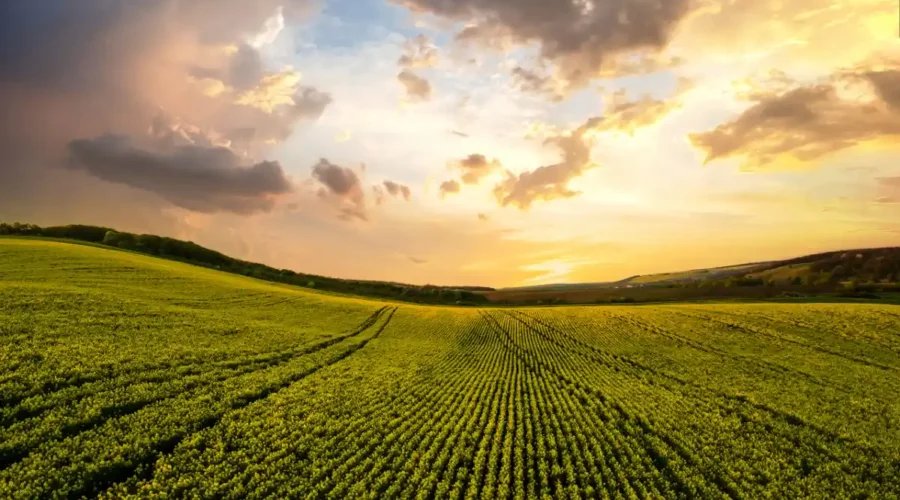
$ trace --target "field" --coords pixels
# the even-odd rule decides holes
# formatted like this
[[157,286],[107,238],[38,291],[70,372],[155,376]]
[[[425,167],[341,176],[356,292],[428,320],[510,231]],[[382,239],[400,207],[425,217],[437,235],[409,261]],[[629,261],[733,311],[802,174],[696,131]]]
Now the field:
[[387,303],[317,293],[126,252],[54,242],[0,238],[0,498],[617,498],[900,498],[900,306],[872,304],[708,304],[474,309]]
[[747,271],[760,266],[760,264],[746,264],[706,269],[693,270],[681,272],[643,275],[621,281],[622,284],[655,284],[688,280],[697,280],[737,274]]

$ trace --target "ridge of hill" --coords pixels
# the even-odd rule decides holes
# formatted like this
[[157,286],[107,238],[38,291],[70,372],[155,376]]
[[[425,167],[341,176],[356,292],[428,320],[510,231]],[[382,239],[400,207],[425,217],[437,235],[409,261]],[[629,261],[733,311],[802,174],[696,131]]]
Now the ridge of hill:
[[268,281],[325,291],[375,298],[428,304],[477,305],[495,304],[504,305],[648,302],[723,299],[761,299],[819,297],[880,298],[879,293],[900,292],[900,247],[875,248],[831,251],[787,259],[685,271],[632,276],[615,282],[554,284],[496,289],[482,286],[457,286],[415,285],[396,282],[344,279],[292,271],[237,259],[188,241],[153,235],[128,233],[105,227],[86,225],[70,225],[43,227],[32,224],[0,223],[0,235],[53,238],[104,246],[146,254]]
[[86,225],[70,225],[42,227],[33,224],[11,223],[0,223],[0,235],[52,238],[99,245],[150,255],[264,280],[319,290],[376,298],[418,303],[435,304],[473,305],[488,302],[484,296],[474,292],[494,290],[488,287],[451,287],[431,285],[416,285],[394,282],[344,279],[297,272],[287,269],[278,269],[262,264],[237,259],[188,241],[154,235],[129,233],[105,227]]
[[751,263],[713,268],[699,269],[673,273],[664,273],[636,276],[615,283],[617,285],[679,284],[708,282],[725,279],[762,280],[764,284],[771,282],[789,282],[793,284],[860,283],[876,284],[881,283],[897,283],[900,279],[900,247],[884,247],[880,248],[853,249],[824,252],[782,260]]
[[725,299],[760,299],[840,296],[847,298],[880,298],[879,293],[900,292],[900,247],[885,247],[824,252],[787,259],[666,273],[633,276],[616,282],[549,285],[530,287],[506,288],[484,293],[490,301],[509,304],[546,303],[633,302]]

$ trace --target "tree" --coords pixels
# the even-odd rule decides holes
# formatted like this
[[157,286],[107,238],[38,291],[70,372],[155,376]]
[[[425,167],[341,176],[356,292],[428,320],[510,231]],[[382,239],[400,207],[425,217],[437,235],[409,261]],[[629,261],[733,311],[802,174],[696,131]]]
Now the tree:
[[101,243],[105,245],[112,246],[117,246],[119,238],[119,233],[113,230],[108,230],[105,234],[103,239]]

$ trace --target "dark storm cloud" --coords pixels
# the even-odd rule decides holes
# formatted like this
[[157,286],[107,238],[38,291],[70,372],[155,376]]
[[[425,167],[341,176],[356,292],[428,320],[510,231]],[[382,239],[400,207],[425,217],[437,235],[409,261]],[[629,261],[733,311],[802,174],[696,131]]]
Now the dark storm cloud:
[[158,194],[178,206],[200,212],[228,211],[243,214],[270,210],[273,205],[273,196],[291,192],[291,184],[278,163],[267,161],[245,166],[239,157],[224,147],[178,146],[168,153],[157,153],[134,147],[126,137],[108,135],[92,139],[82,139],[71,141],[68,146],[72,168],[79,169],[106,181],[123,184]]

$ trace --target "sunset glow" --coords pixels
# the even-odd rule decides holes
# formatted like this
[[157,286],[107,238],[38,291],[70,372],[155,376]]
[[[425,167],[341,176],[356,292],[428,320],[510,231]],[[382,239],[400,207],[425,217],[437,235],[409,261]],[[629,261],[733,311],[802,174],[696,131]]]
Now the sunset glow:
[[874,0],[804,0],[790,2],[671,0],[652,10],[637,1],[439,0],[148,0],[106,9],[111,2],[17,2],[0,22],[5,53],[0,59],[0,220],[43,224],[93,224],[190,240],[242,259],[328,276],[434,284],[506,286],[621,279],[631,275],[751,262],[846,248],[898,245],[900,234],[900,48],[897,2]]

